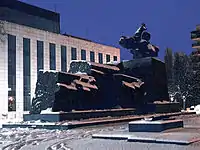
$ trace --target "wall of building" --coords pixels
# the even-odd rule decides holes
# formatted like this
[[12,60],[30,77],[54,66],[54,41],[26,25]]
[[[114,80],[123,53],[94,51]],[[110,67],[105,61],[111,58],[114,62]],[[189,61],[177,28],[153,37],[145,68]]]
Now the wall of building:
[[55,12],[54,12],[35,6],[16,0],[1,0],[0,7],[0,20],[4,20],[10,22],[16,23],[22,25],[30,26],[31,27],[40,29],[56,33],[60,33],[60,14]]
[[113,61],[115,55],[120,62],[120,49],[92,42],[58,34],[53,33],[42,30],[37,29],[8,22],[3,22],[4,29],[6,33],[6,37],[4,41],[1,41],[0,48],[1,55],[0,56],[0,88],[1,86],[0,92],[1,102],[0,109],[2,114],[8,112],[8,53],[8,34],[11,35],[16,36],[16,111],[21,113],[24,109],[24,86],[23,71],[24,73],[23,66],[23,38],[27,38],[30,39],[30,74],[31,82],[30,80],[31,88],[31,97],[35,96],[34,95],[37,78],[37,70],[38,72],[37,63],[37,40],[43,41],[44,51],[44,70],[48,70],[50,69],[49,47],[49,43],[54,43],[56,48],[56,70],[61,71],[61,45],[66,46],[67,70],[70,64],[71,58],[71,49],[72,47],[77,49],[77,59],[80,60],[81,58],[81,49],[86,50],[86,60],[90,61],[90,51],[93,51],[95,55],[95,62],[99,62],[99,58],[98,53],[103,53],[103,63],[106,63],[106,55],[110,55],[110,61]]
[[49,20],[45,18],[43,18],[39,16],[35,16],[22,12],[21,12],[17,10],[13,10],[9,8],[4,7],[0,7],[0,20],[4,20],[9,22],[13,22],[14,23],[31,27],[39,29],[44,30],[51,32],[60,33],[60,22],[56,22],[52,20]]

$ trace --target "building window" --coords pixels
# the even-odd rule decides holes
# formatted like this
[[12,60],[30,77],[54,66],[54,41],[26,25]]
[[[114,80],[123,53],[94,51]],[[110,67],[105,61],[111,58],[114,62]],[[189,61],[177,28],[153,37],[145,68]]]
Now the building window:
[[90,51],[90,60],[91,62],[95,62],[95,53],[92,51]]
[[110,62],[110,55],[106,54],[106,62]]
[[24,38],[23,39],[23,76],[24,92],[24,111],[28,111],[30,110],[31,102],[31,88],[30,84],[31,80],[30,65],[30,39]]
[[66,72],[67,72],[67,57],[66,50],[66,46],[61,46],[61,71]]
[[116,61],[117,61],[117,56],[113,56],[113,60]]
[[16,111],[16,36],[8,35],[8,111]]
[[101,53],[98,54],[99,58],[99,63],[102,64],[103,64],[103,54]]
[[37,41],[37,71],[38,73],[40,69],[44,69],[44,46],[43,41]]
[[76,60],[77,58],[77,52],[76,48],[73,48],[72,46],[71,51],[71,60]]
[[51,43],[49,45],[50,50],[49,48],[50,52],[50,70],[56,70],[56,50],[55,46],[56,48],[55,44]]
[[86,60],[86,50],[83,50],[82,48],[81,53],[81,60]]

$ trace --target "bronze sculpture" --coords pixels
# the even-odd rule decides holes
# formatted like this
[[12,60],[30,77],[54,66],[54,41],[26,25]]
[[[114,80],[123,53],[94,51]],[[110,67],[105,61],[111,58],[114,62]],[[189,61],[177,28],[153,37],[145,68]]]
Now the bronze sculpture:
[[157,46],[153,45],[150,43],[151,35],[150,33],[146,31],[147,29],[145,24],[143,22],[141,25],[132,37],[121,36],[120,41],[119,39],[119,44],[123,47],[130,50],[130,51],[133,55],[133,58],[137,58],[152,57],[157,57],[158,55],[159,48]]

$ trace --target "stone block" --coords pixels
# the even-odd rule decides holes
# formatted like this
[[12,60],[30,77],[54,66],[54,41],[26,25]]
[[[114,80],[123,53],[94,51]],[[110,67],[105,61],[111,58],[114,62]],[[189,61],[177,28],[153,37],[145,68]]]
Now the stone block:
[[164,62],[152,57],[146,57],[148,58],[143,58],[131,60],[129,61],[125,61],[117,65],[119,66],[121,74],[122,73],[131,76],[141,79],[145,84],[145,90],[146,94],[144,98],[145,101],[150,102],[156,101],[159,100],[169,100],[168,90],[167,83],[167,79],[165,66]]
[[183,121],[181,120],[165,120],[151,121],[141,120],[139,121],[135,121],[129,122],[129,132],[161,132],[168,129],[178,128],[182,128],[183,126]]
[[134,114],[135,113],[135,109],[114,109],[112,110],[103,110],[89,111],[84,111],[66,112],[58,112],[38,114],[24,114],[23,117],[24,121],[29,121],[38,120],[50,122],[58,122],[66,120],[77,120],[93,118],[106,117],[111,116],[109,117],[114,117],[129,116]]

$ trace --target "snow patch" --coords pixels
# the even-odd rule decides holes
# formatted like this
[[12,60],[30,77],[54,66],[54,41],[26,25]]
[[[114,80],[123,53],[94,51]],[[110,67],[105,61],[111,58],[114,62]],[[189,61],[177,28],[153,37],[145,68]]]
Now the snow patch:
[[74,73],[76,74],[87,75],[87,73],[83,72],[79,72],[81,71]]
[[31,121],[22,122],[19,124],[33,125],[54,125],[57,123],[53,122],[43,122],[40,120],[35,120]]
[[[24,125],[28,125],[32,126],[41,125],[43,126],[48,125],[53,125],[51,126],[57,125],[57,122],[50,122],[44,121],[46,122],[39,120],[33,120],[31,121],[25,121],[11,122],[13,121],[8,122],[4,122],[1,124],[0,124],[2,127],[2,124],[9,124]],[[69,124],[66,122],[61,124],[61,125],[65,125],[65,126]]]
[[194,111],[197,112],[195,113],[199,115],[200,113],[200,105],[196,105],[198,106],[195,106]]
[[46,110],[42,110],[40,114],[59,114],[61,112],[54,112],[53,113],[52,108],[47,108]]
[[52,108],[47,108],[46,110],[42,110],[40,114],[44,114],[51,113],[52,112]]
[[54,70],[46,70],[45,72],[58,73],[60,71]]
[[111,62],[107,62],[106,64],[111,65],[117,65],[121,62],[117,61],[109,61]]
[[92,64],[88,61],[84,60],[72,60],[71,59],[70,64],[74,62],[79,62],[88,63],[90,65]]
[[122,60],[122,62],[127,62],[131,60],[129,60]]

